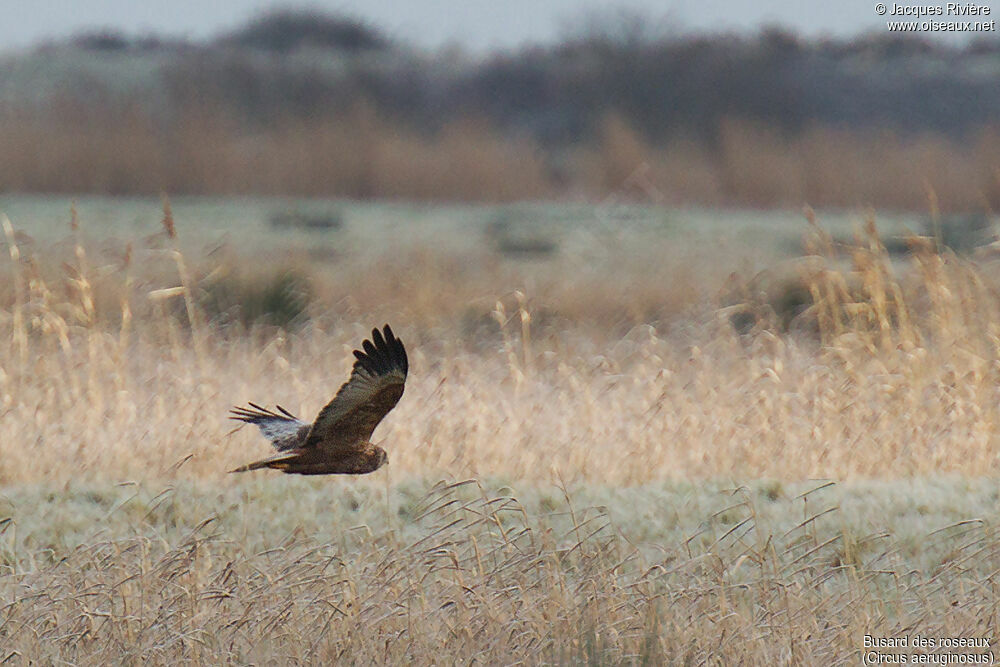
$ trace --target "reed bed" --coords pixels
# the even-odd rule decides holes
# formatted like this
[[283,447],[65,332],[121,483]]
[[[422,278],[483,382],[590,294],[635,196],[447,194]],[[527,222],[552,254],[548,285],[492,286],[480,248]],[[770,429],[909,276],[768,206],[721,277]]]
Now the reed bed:
[[160,190],[191,195],[272,195],[432,201],[511,202],[528,199],[576,199],[582,192],[599,199],[635,185],[637,171],[644,182],[635,191],[646,200],[707,206],[773,207],[809,202],[816,206],[845,208],[866,205],[905,211],[926,211],[928,187],[934,190],[944,211],[995,211],[1000,203],[1000,179],[997,160],[1000,133],[994,124],[968,129],[962,139],[933,131],[916,132],[832,127],[812,123],[794,132],[736,117],[720,119],[712,141],[683,133],[658,140],[646,136],[620,114],[607,113],[596,124],[595,131],[569,147],[554,148],[529,136],[507,132],[480,117],[459,112],[434,132],[420,131],[404,120],[363,103],[331,116],[276,121],[265,126],[234,121],[234,109],[183,104],[173,117],[161,109],[149,112],[139,103],[89,105],[64,101],[37,108],[0,108],[0,152],[10,157],[0,164],[0,191],[155,196]]

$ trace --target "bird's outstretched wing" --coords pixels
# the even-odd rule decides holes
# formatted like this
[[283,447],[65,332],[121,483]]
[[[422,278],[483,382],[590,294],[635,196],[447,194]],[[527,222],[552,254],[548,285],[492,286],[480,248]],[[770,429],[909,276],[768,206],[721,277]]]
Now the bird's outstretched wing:
[[248,408],[240,407],[232,408],[230,412],[230,418],[236,420],[256,425],[264,436],[270,440],[275,448],[280,452],[289,451],[298,447],[304,442],[311,426],[299,420],[289,412],[280,406],[276,406],[280,414],[250,402]]
[[381,332],[374,328],[370,339],[363,342],[363,351],[354,350],[356,359],[350,379],[341,387],[332,401],[321,410],[306,437],[303,448],[317,447],[330,454],[337,454],[356,449],[368,440],[379,422],[396,405],[403,393],[405,380],[408,372],[408,359],[402,342],[395,337],[387,323]]

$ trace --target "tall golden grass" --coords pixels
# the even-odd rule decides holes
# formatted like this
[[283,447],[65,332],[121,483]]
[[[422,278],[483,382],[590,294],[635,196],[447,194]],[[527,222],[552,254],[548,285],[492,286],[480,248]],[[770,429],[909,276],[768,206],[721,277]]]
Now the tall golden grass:
[[[997,474],[998,291],[989,271],[914,237],[910,258],[892,261],[872,222],[844,247],[814,227],[796,281],[811,295],[787,331],[771,300],[754,293],[701,319],[640,325],[623,334],[595,336],[593,326],[540,326],[531,293],[493,294],[492,334],[465,335],[462,323],[419,311],[439,307],[455,280],[449,272],[421,274],[421,280],[375,280],[364,302],[408,300],[414,305],[390,320],[410,349],[411,373],[404,398],[376,434],[390,451],[390,467],[367,479],[315,480],[226,475],[224,471],[268,449],[256,432],[229,430],[227,407],[250,400],[280,404],[307,418],[319,409],[350,369],[350,351],[385,313],[315,319],[299,332],[214,325],[198,300],[201,279],[175,242],[170,208],[164,207],[170,284],[147,284],[131,259],[112,269],[98,265],[78,229],[61,278],[44,249],[23,254],[14,225],[4,220],[8,276],[0,361],[0,659],[14,662],[190,661],[195,662],[707,662],[772,664],[856,661],[864,634],[996,637],[999,544],[993,518],[996,496],[974,479]],[[881,513],[887,488],[913,500],[899,517]],[[565,302],[582,309],[586,299],[566,287]],[[737,314],[752,318],[742,335],[730,323]]]
[[650,186],[636,196],[676,203],[755,206],[802,205],[843,207],[870,206],[903,210],[926,210],[928,192],[933,190],[943,211],[994,211],[1000,204],[1000,133],[988,126],[963,138],[817,126],[790,133],[739,119],[724,120],[713,143],[678,135],[662,144],[653,144],[618,114],[607,115],[593,136],[571,149],[548,150],[529,138],[510,138],[479,118],[459,118],[433,133],[419,132],[363,103],[338,116],[276,122],[264,128],[240,126],[214,107],[185,109],[169,120],[153,116],[136,105],[89,105],[67,101],[55,102],[42,111],[9,108],[0,112],[0,191],[155,195],[162,191],[191,194],[270,194],[427,200],[510,201],[587,193],[598,198],[621,190],[640,166]]

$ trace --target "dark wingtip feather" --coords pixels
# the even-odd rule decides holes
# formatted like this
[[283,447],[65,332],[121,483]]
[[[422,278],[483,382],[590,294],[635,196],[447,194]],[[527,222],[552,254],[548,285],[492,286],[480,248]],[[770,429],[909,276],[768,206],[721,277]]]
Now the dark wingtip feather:
[[390,354],[402,369],[404,374],[408,373],[408,358],[403,344],[401,340],[395,337],[389,325],[385,323],[384,330],[386,344]]
[[389,325],[385,324],[382,332],[376,328],[372,329],[371,340],[363,340],[362,347],[364,351],[354,350],[353,354],[356,358],[355,367],[360,367],[372,374],[386,374],[396,369],[400,369],[404,374],[408,373],[408,361],[404,347],[401,341],[395,337]]
[[383,326],[384,334],[384,338],[388,355],[393,360],[394,364],[403,370],[404,374],[408,373],[408,360],[404,346],[401,340],[395,337],[388,323]]
[[283,414],[278,414],[271,410],[252,402],[248,402],[249,408],[237,406],[230,409],[230,419],[237,420],[253,424],[258,424],[261,419],[277,419],[285,421],[297,421],[296,417],[280,406],[276,408]]

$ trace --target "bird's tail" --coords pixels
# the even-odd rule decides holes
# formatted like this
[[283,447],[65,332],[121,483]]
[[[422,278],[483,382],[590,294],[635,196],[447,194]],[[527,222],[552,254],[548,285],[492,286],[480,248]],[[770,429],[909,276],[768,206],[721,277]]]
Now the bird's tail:
[[291,452],[289,453],[284,453],[244,465],[228,472],[235,473],[252,471],[267,468],[282,470],[286,469],[290,463],[300,456],[299,452]]
[[241,466],[235,469],[229,471],[229,473],[235,473],[251,471],[265,468],[269,467],[269,463],[266,459]]

